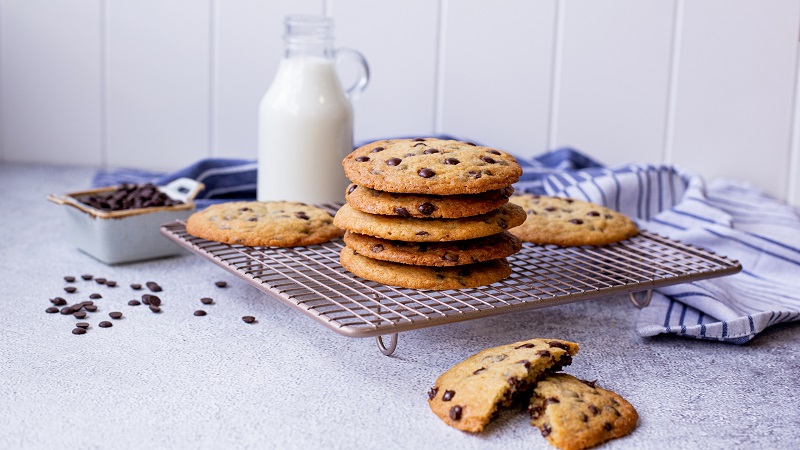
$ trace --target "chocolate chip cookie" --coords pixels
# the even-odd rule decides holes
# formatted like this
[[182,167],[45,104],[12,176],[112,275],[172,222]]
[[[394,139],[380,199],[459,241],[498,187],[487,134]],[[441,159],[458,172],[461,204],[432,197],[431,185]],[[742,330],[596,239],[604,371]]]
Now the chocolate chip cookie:
[[389,215],[405,217],[430,218],[459,218],[483,214],[496,209],[508,202],[508,198],[513,194],[514,190],[511,186],[478,194],[447,195],[405,194],[380,191],[352,184],[346,190],[346,202],[355,209],[372,214]]
[[509,230],[523,241],[539,244],[552,244],[562,246],[602,245],[613,243],[635,236],[639,232],[636,224],[628,217],[618,212],[596,204],[579,200],[528,194],[511,196],[510,202],[521,206],[527,214],[527,219],[523,225]]
[[518,238],[508,232],[504,232],[486,237],[461,241],[439,242],[408,242],[382,239],[370,236],[347,232],[344,237],[346,245],[361,254],[370,258],[406,264],[443,267],[448,266],[455,266],[480,262],[507,257],[519,251],[522,246]]
[[413,139],[397,139],[377,141],[360,147],[347,156],[342,163],[347,177],[356,184],[385,192],[441,195],[474,194],[503,188],[517,182],[523,170],[510,153],[461,141],[429,138]]
[[296,202],[230,202],[212,205],[204,210],[193,214],[187,219],[186,229],[189,234],[205,239],[230,244],[239,244],[247,246],[268,246],[285,247],[302,246],[323,243],[341,235],[345,232],[333,225],[333,218],[324,210],[314,206]]
[[429,267],[403,264],[379,260],[365,257],[349,247],[344,247],[340,254],[340,263],[345,269],[362,278],[378,282],[386,285],[403,287],[415,289],[442,290],[472,288],[491,284],[510,276],[511,269],[508,263],[504,258],[484,262],[452,267]]
[[338,227],[355,233],[373,236],[391,240],[399,240],[409,242],[433,242],[463,240],[477,238],[499,233],[522,224],[526,217],[525,211],[517,205],[507,203],[496,210],[481,215],[455,219],[425,219],[375,215],[362,212],[355,209],[346,204],[337,212],[334,218],[334,224]]
[[498,407],[509,406],[516,396],[528,392],[535,382],[545,374],[559,370],[564,366],[571,364],[571,359],[578,351],[578,345],[572,342],[550,339],[532,339],[487,349],[473,355],[452,367],[439,377],[428,395],[430,409],[447,424],[464,431],[473,432],[480,432],[489,421]]
[[638,419],[638,414],[632,405],[616,393],[596,386],[595,382],[584,381],[567,374],[552,374],[538,382],[534,389],[534,394],[531,399],[529,409],[531,416],[531,424],[539,428],[542,434],[554,446],[563,450],[579,450],[592,447],[608,440],[630,434],[635,427]]

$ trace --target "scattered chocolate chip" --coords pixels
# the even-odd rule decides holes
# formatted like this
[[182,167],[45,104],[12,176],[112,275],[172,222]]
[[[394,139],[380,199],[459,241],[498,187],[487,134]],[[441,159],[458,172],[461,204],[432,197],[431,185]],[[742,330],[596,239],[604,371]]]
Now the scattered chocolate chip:
[[449,401],[454,397],[455,393],[455,391],[451,390],[446,390],[443,395],[442,400],[443,401]]
[[227,282],[223,281],[217,281],[216,283],[215,281],[215,286],[219,288],[224,288],[227,286]]
[[592,217],[596,217],[600,216],[600,213],[596,211],[589,211],[587,214],[587,215]]
[[109,315],[111,318],[116,320],[121,318],[124,315],[120,312],[116,311],[112,312],[110,312]]
[[485,162],[490,164],[494,164],[496,162],[493,158],[486,156],[482,156],[480,159]]
[[135,300],[130,300],[127,304],[130,306],[137,306],[141,305],[141,302],[137,300],[133,299]]
[[386,164],[390,166],[395,166],[399,165],[402,161],[402,159],[398,158],[390,158],[385,161]]
[[201,303],[208,305],[213,303],[213,299],[211,298],[206,297],[200,299]]
[[75,324],[77,326],[75,327],[83,328],[87,328],[91,325],[89,323],[85,322],[79,322]]
[[430,215],[434,212],[435,208],[431,203],[426,202],[418,206],[418,209],[421,214],[426,215]]
[[412,142],[422,142],[426,140],[423,138],[416,138],[412,140],[414,141]]
[[75,293],[77,290],[78,289],[72,286],[66,286],[68,287],[64,287],[64,291],[68,293]]
[[106,283],[106,279],[101,277],[100,278],[96,278],[95,281],[97,284],[101,284],[101,285]]
[[462,410],[461,406],[456,405],[451,408],[449,412],[449,417],[453,420],[460,420],[462,414]]
[[536,352],[536,355],[544,357],[550,357],[551,355],[551,353],[547,350],[540,350]]
[[438,387],[432,387],[428,392],[428,396],[430,400],[433,400],[438,392]]
[[401,207],[395,207],[394,210],[395,214],[402,217],[410,217],[410,213],[405,208]]
[[383,251],[384,250],[384,246],[381,244],[376,244],[371,248],[372,252],[377,253],[379,253]]
[[473,375],[476,375],[487,370],[486,368],[482,368],[475,370],[473,373]]
[[351,194],[357,187],[357,185],[353,184],[352,183],[348,189],[347,194]]
[[434,154],[439,153],[439,150],[431,148],[429,148],[425,150],[424,149],[423,154]]
[[482,173],[479,171],[469,171],[468,174],[471,178],[478,179],[479,179],[482,177]]
[[535,344],[531,343],[526,343],[519,346],[515,347],[515,349],[526,348],[534,348],[535,346]]
[[543,425],[541,429],[541,433],[543,437],[547,437],[551,432],[552,431],[550,426],[548,425],[550,424],[543,424]]
[[380,146],[373,148],[371,151],[371,153],[375,153],[383,151],[386,148]]
[[74,276],[63,276],[64,280],[69,283],[75,282],[75,280],[76,280]]
[[569,198],[565,198],[564,201],[569,204],[572,204],[574,201],[574,199]]
[[417,172],[419,176],[425,178],[429,178],[433,177],[436,173],[432,170],[427,168],[422,168]]
[[106,281],[106,286],[111,287],[116,287],[117,283],[115,282],[117,281],[110,280]]
[[113,326],[113,324],[111,322],[107,321],[101,321],[98,325],[99,327],[104,328],[108,328]]
[[61,309],[60,312],[63,315],[67,315],[72,314],[75,312],[73,308],[68,306]]
[[487,151],[488,153],[496,155],[500,155],[502,154],[498,151],[494,149],[491,149]]
[[52,314],[54,313],[58,313],[59,311],[59,309],[53,306],[54,307],[49,307],[45,310],[47,314],[48,313]]
[[94,275],[88,274],[81,275],[81,277],[84,280],[89,281],[87,280],[92,280],[93,276]]
[[256,320],[254,316],[243,316],[242,319],[245,323],[254,323]]
[[566,344],[556,341],[549,341],[547,342],[550,347],[560,348],[564,350],[568,350],[569,348]]
[[70,306],[73,310],[73,312],[76,311],[83,309],[84,305],[83,303],[78,303]]
[[361,162],[366,162],[370,161],[370,158],[366,156],[362,156],[355,158],[356,161]]
[[78,327],[72,330],[72,334],[79,335],[85,334],[86,333],[86,329]]
[[150,305],[149,308],[152,312],[156,313],[160,313],[161,311],[160,307],[154,305]]
[[420,231],[415,234],[419,236],[424,236],[429,234],[428,232],[424,231]]
[[153,292],[158,292],[162,291],[162,289],[157,283],[152,281],[149,281],[145,283],[148,288],[149,289]]
[[524,360],[517,361],[516,364],[520,364],[524,365],[525,368],[530,368],[530,361],[526,359],[522,359]]
[[150,295],[148,298],[149,302],[147,304],[158,307],[160,306],[162,302],[160,298],[159,297],[154,295]]
[[454,158],[446,158],[443,162],[447,165],[456,165],[460,163],[460,162],[458,159]]
[[471,142],[465,142],[466,145],[472,146],[476,146],[476,144]]
[[206,311],[202,310],[196,310],[194,313],[195,316],[204,316],[206,315]]
[[310,218],[305,212],[302,211],[295,213],[295,215],[298,219],[306,220],[310,220]]
[[583,220],[575,218],[573,219],[572,219],[568,222],[575,224],[575,225],[579,225],[583,224]]
[[91,312],[96,312],[98,308],[94,305],[87,305],[83,308],[87,309],[85,310]]
[[54,304],[56,306],[62,306],[67,304],[65,303],[67,303],[65,299],[60,297],[56,297],[52,299],[50,299],[50,302]]
[[79,319],[84,319],[87,315],[88,314],[84,311],[77,311],[73,313],[74,317],[78,318]]
[[594,415],[599,415],[600,411],[595,405],[589,405],[588,410]]
[[608,422],[607,421],[604,425],[604,430],[607,431],[607,432],[612,430],[613,428],[612,424]]
[[93,293],[89,295],[90,300],[91,299],[98,299],[102,298],[102,295],[98,293]]
[[141,285],[141,284],[134,283],[129,286],[134,290],[140,290],[142,286]]
[[141,296],[142,300],[142,303],[146,305],[150,305],[150,301],[151,295],[149,294],[145,294]]
[[556,210],[557,208],[552,206],[548,206],[544,208],[545,211],[552,212]]

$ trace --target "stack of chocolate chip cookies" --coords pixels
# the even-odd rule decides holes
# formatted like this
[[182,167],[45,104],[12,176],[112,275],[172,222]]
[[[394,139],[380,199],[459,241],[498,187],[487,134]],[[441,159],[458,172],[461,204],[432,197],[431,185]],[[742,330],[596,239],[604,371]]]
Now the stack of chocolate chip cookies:
[[511,185],[518,180],[522,172],[514,157],[506,152],[461,141],[419,138],[382,140],[358,148],[344,159],[343,164],[346,175],[352,182],[346,192],[346,203],[335,216],[334,225],[347,231],[344,237],[346,245],[339,258],[344,268],[361,277],[389,285],[421,289],[443,290],[475,287],[493,283],[509,276],[512,270],[505,258],[522,249],[519,239],[506,231],[523,223],[527,217],[524,208],[507,201],[513,192]]

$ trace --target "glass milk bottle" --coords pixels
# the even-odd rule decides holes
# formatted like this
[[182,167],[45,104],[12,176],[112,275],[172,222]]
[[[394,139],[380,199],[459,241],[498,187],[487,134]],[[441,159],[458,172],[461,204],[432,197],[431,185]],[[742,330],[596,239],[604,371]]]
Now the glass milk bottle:
[[[258,186],[257,195],[259,201],[283,200],[316,203],[342,201],[348,183],[341,165],[342,159],[353,150],[353,111],[350,101],[365,89],[369,76],[368,66],[362,55],[354,50],[334,48],[333,23],[331,18],[312,16],[288,16],[285,20],[285,52],[274,79],[260,103],[259,118]],[[336,69],[336,61],[344,57],[355,58],[360,73],[355,83],[345,91],[341,85]]]

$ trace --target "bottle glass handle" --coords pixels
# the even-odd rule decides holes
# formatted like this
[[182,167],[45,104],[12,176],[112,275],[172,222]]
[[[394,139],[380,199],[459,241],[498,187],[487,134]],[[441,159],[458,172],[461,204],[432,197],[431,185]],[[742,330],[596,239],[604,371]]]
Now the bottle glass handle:
[[352,60],[356,62],[357,78],[354,83],[345,90],[345,94],[348,99],[352,101],[356,99],[366,88],[368,84],[370,75],[368,63],[362,54],[354,49],[346,48],[340,48],[336,50],[335,57],[337,62],[340,62],[346,59]]

